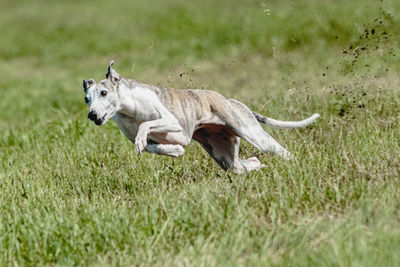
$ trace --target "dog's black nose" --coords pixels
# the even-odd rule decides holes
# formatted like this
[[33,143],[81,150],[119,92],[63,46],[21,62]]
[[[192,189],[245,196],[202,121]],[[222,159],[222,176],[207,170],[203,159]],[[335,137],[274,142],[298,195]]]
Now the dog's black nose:
[[97,115],[95,111],[90,111],[88,114],[88,118],[93,121],[95,121],[97,119]]

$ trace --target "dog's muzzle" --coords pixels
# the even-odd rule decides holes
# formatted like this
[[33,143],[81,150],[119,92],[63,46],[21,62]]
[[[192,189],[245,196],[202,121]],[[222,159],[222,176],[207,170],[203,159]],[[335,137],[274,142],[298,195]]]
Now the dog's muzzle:
[[93,121],[94,121],[96,125],[102,125],[105,117],[106,115],[106,114],[101,118],[97,118],[97,115],[95,111],[90,111],[88,114],[88,118]]

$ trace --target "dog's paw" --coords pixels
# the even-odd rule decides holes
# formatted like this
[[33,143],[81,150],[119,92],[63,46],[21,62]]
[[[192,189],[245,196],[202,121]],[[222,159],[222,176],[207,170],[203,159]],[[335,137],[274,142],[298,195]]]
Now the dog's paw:
[[135,149],[137,154],[140,155],[145,149],[147,145],[147,139],[149,132],[149,128],[147,127],[145,127],[145,123],[143,123],[139,128],[137,135],[135,139]]
[[178,145],[174,145],[173,148],[172,150],[171,148],[170,156],[175,157],[179,157],[183,155],[185,150],[184,149],[182,146]]
[[241,160],[241,162],[245,170],[248,172],[255,170],[258,170],[266,166],[260,162],[256,157],[250,157],[252,158],[246,159]]
[[135,148],[137,155],[140,155],[144,150],[147,145],[147,138],[142,138],[138,136],[137,138],[136,136],[135,143]]

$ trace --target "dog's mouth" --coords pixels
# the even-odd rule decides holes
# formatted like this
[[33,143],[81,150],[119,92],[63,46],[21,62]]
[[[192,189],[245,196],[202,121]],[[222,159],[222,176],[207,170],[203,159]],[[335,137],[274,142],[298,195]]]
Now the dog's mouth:
[[98,119],[95,120],[95,124],[99,126],[103,124],[104,124],[106,115],[108,114],[106,112],[102,118]]

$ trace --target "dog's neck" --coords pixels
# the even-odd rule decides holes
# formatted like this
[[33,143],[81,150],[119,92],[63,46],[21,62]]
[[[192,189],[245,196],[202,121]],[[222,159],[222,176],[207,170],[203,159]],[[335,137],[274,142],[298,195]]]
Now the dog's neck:
[[118,104],[117,113],[133,118],[136,120],[141,120],[148,119],[154,116],[152,107],[149,110],[149,106],[157,105],[157,106],[162,109],[164,108],[159,106],[163,104],[159,101],[158,94],[160,94],[160,88],[152,86],[130,79],[125,79],[123,78],[116,89],[118,96]]
[[134,98],[135,90],[135,88],[130,88],[123,83],[121,83],[118,87],[118,100],[119,98],[118,112],[116,113],[121,113],[128,116],[132,116],[131,117],[135,115],[136,102]]

